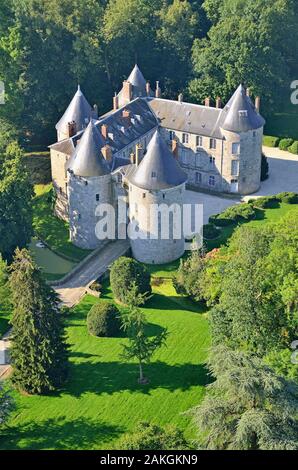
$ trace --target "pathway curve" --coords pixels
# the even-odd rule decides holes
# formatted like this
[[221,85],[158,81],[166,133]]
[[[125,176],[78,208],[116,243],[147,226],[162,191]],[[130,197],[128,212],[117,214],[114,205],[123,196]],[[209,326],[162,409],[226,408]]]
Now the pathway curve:
[[68,307],[71,307],[79,302],[79,301],[85,293],[88,286],[107,270],[111,263],[121,256],[125,254],[129,247],[129,243],[128,240],[117,240],[108,244],[92,258],[90,259],[88,263],[83,264],[81,270],[77,270],[77,266],[74,276],[70,276],[67,281],[57,286],[53,286],[60,298],[62,303]]

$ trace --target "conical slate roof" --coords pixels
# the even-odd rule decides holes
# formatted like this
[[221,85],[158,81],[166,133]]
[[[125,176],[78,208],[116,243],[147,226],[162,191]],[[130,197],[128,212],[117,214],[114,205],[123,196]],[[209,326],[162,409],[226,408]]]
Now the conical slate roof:
[[154,134],[148,146],[147,152],[140,164],[129,177],[129,181],[134,185],[147,190],[159,190],[174,187],[186,182],[188,176],[182,171],[173,154],[169,149],[166,143],[161,136],[158,129]]
[[241,85],[240,85],[235,92],[223,110],[224,115],[224,119],[223,123],[221,127],[225,130],[238,133],[241,132],[246,132],[250,130],[254,130],[264,126],[265,122],[263,118],[256,110],[250,98],[246,94],[245,88]]
[[91,120],[83,134],[82,138],[78,144],[74,154],[70,161],[68,169],[72,171],[76,176],[89,177],[101,176],[109,173],[109,167],[101,152],[101,149],[105,144],[100,132]]
[[84,129],[87,125],[93,114],[92,108],[86,99],[79,86],[78,85],[78,89],[65,112],[59,121],[56,125],[56,129],[62,131],[66,128],[69,122],[75,121],[77,131]]
[[127,80],[129,82],[133,85],[133,93],[135,96],[146,95],[146,81],[144,77],[137,64],[135,64],[135,65]]

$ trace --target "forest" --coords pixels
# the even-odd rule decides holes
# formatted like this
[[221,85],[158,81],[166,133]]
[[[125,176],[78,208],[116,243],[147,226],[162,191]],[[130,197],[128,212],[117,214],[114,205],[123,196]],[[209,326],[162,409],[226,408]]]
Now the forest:
[[206,96],[210,96],[213,103],[218,95],[225,103],[240,82],[250,87],[252,94],[262,96],[262,113],[267,119],[274,113],[284,109],[285,103],[290,104],[290,83],[298,77],[298,31],[297,27],[298,5],[295,0],[182,0],[63,0],[0,0],[0,79],[5,85],[5,103],[0,106],[0,122],[1,138],[5,139],[8,135],[19,138],[22,146],[28,149],[46,146],[55,141],[55,124],[67,106],[79,83],[91,104],[97,103],[100,115],[110,109],[113,93],[119,89],[136,61],[154,89],[155,81],[159,79],[164,97],[175,98],[182,91],[185,100],[201,104]]

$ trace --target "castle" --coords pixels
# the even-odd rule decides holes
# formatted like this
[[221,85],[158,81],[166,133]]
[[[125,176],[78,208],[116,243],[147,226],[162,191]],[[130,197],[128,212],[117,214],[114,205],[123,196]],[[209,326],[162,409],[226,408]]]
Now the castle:
[[[67,109],[57,124],[57,143],[50,146],[53,184],[57,195],[56,204],[56,215],[70,222],[70,237],[74,244],[85,249],[94,249],[102,243],[94,233],[97,220],[96,207],[100,204],[114,204],[118,196],[125,196],[130,208],[130,219],[137,222],[141,230],[146,231],[145,209],[153,203],[170,205],[174,203],[182,206],[186,182],[192,188],[222,192],[249,194],[258,190],[260,186],[262,143],[264,120],[259,113],[259,97],[253,105],[249,91],[240,85],[226,105],[222,108],[220,97],[216,101],[216,107],[210,106],[210,99],[206,98],[204,106],[183,102],[183,95],[179,95],[177,101],[162,98],[158,81],[154,93],[144,77],[136,64],[128,78],[124,81],[122,89],[113,99],[113,110],[98,118],[96,105],[92,108],[79,87]],[[184,251],[184,236],[179,240],[148,240],[144,237],[131,241],[132,253],[138,260],[149,263],[165,263],[180,257]]]

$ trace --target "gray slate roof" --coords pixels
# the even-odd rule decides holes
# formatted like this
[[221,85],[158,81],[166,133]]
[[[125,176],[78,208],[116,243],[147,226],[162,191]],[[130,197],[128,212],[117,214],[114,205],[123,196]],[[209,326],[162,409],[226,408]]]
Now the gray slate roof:
[[250,130],[254,130],[264,126],[265,121],[259,113],[256,110],[250,98],[246,95],[246,91],[244,87],[240,85],[235,92],[223,110],[224,120],[222,128],[229,131],[238,133],[241,132],[246,132]]
[[92,119],[89,124],[77,146],[74,154],[69,161],[68,169],[72,171],[76,175],[84,177],[90,177],[101,176],[109,173],[110,169],[108,164],[101,153],[101,149],[105,144],[100,132],[95,125]]
[[135,167],[135,170],[127,176],[128,180],[134,185],[140,188],[148,190],[159,190],[174,187],[186,182],[187,176],[181,168],[158,130],[156,130],[148,146],[147,152],[138,167]]
[[92,117],[94,117],[94,113],[92,108],[86,99],[79,86],[78,85],[78,89],[65,112],[61,118],[56,125],[56,129],[60,131],[65,130],[69,122],[76,121],[77,131],[81,130],[85,128]]
[[220,127],[222,121],[221,116],[222,110],[216,108],[170,100],[157,98],[149,98],[148,101],[149,105],[154,112],[156,116],[160,121],[160,125],[166,128],[195,134],[209,137],[222,138]]
[[[142,73],[137,64],[136,63],[128,78],[127,77],[127,81],[131,83],[132,87],[132,99],[134,99],[140,97],[145,97],[147,96],[146,87],[146,81]],[[123,99],[123,94],[122,89],[118,94],[119,105],[121,106],[127,104],[127,101]],[[151,94],[153,97],[153,93],[151,90]]]

